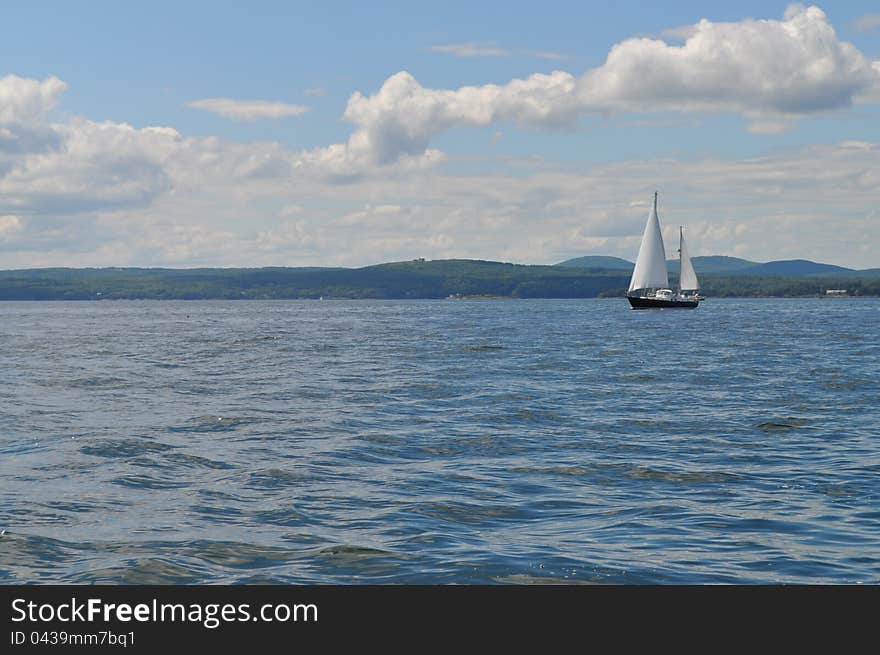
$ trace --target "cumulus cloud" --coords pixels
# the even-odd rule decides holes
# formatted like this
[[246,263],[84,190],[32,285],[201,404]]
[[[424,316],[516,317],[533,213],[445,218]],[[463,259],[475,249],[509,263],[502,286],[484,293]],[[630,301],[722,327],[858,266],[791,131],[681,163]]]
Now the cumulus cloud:
[[[76,116],[63,123],[51,123],[46,115],[66,87],[65,83],[54,77],[42,82],[9,76],[0,80],[0,213],[51,213],[59,215],[149,206],[163,195],[221,188],[233,184],[253,189],[260,184],[281,180],[293,188],[297,184],[355,180],[372,171],[360,158],[352,157],[343,144],[296,153],[276,143],[236,144],[212,137],[186,138],[169,127],[137,127],[111,121],[95,122]],[[394,171],[418,170],[443,160],[437,151],[427,151],[414,158],[400,157],[394,165]]]
[[[694,255],[729,254],[760,261],[801,257],[853,266],[877,266],[872,244],[880,240],[875,205],[880,179],[880,144],[856,141],[807,148],[748,161],[719,159],[635,161],[575,167],[527,162],[515,176],[501,172],[470,174],[428,169],[411,175],[382,175],[339,185],[288,177],[253,176],[244,151],[225,154],[220,143],[211,151],[206,143],[180,138],[164,162],[172,189],[155,197],[150,205],[100,205],[90,213],[36,220],[31,212],[0,209],[0,213],[21,217],[21,229],[10,234],[17,248],[2,254],[2,267],[53,265],[165,265],[182,266],[333,265],[352,266],[424,256],[430,258],[466,257],[532,263],[552,263],[583,254],[604,254],[634,258],[654,189],[660,189],[661,215],[671,240],[679,223],[687,226]],[[256,159],[278,157],[278,153],[267,150]],[[203,175],[197,174],[199,162],[205,165]],[[31,251],[20,244],[35,243]]]
[[17,159],[30,153],[43,152],[57,148],[60,144],[60,140],[54,131],[45,124],[46,115],[54,106],[67,87],[65,83],[56,77],[50,77],[42,81],[8,75],[0,79],[0,175],[6,174],[13,167]]
[[152,128],[136,129],[128,125],[109,122],[97,123],[78,118],[68,124],[52,126],[52,130],[62,146],[50,151],[34,153],[20,159],[0,180],[0,207],[67,213],[104,207],[137,205],[148,203],[159,194],[170,188],[170,180],[162,162],[180,139],[180,135],[167,128]]
[[[866,88],[859,93],[854,98],[854,102],[857,104],[880,104],[880,84],[874,84],[874,85]],[[872,66],[878,79],[880,79],[880,60],[873,62]]]
[[253,121],[265,119],[281,119],[300,115],[308,111],[308,106],[279,102],[255,100],[239,100],[224,98],[208,98],[194,101],[187,103],[187,107],[203,110],[237,121]]
[[561,165],[537,157],[501,164],[517,171],[463,175],[436,166],[445,156],[429,145],[444,130],[506,123],[551,128],[571,126],[585,113],[677,112],[694,121],[698,112],[736,112],[750,119],[753,132],[772,133],[791,128],[800,117],[848,106],[852,101],[879,102],[880,62],[870,62],[853,47],[838,40],[824,13],[796,6],[781,20],[696,24],[684,43],[675,47],[657,39],[632,39],[616,45],[602,65],[578,77],[561,71],[495,84],[447,89],[428,89],[406,71],[390,76],[373,95],[353,94],[343,116],[353,127],[348,141],[306,151],[292,151],[277,143],[231,143],[214,137],[187,137],[168,127],[144,127],[74,118],[52,123],[51,113],[66,85],[59,79],[0,78],[0,238],[4,266],[73,265],[354,265],[416,257],[474,257],[546,264],[589,252],[634,257],[644,222],[644,203],[659,186],[665,222],[688,224],[695,254],[739,254],[754,259],[805,257],[852,265],[877,265],[871,244],[880,241],[876,209],[880,145],[860,142],[816,147],[751,161],[641,161],[589,166]]
[[[660,39],[632,38],[613,46],[604,64],[577,77],[562,71],[516,79],[502,85],[471,86],[450,90],[424,88],[409,72],[399,72],[387,79],[380,89],[369,97],[356,92],[350,99],[344,117],[357,126],[347,145],[349,155],[383,163],[424,152],[432,136],[454,127],[481,127],[500,121],[547,127],[573,124],[579,116],[590,113],[677,112],[735,112],[754,120],[753,133],[774,133],[790,127],[793,119],[847,107],[855,100],[873,102],[880,89],[880,62],[872,62],[849,43],[839,40],[825,13],[819,8],[790,5],[782,20],[746,20],[734,23],[714,23],[705,19],[690,27],[674,30],[687,40],[681,45],[670,45]],[[475,44],[437,47],[466,57],[480,54]]]
[[13,75],[8,75],[0,79],[0,125],[12,123],[30,123],[41,119],[44,114],[55,105],[56,101],[68,86],[57,77],[52,76],[43,81],[23,78]]
[[630,39],[614,46],[603,66],[585,73],[578,90],[585,106],[620,111],[641,111],[645,110],[757,112],[797,116],[848,106],[857,93],[880,82],[871,62],[853,46],[838,39],[824,12],[817,7],[790,5],[783,20],[747,20],[736,23],[713,23],[704,19],[695,26],[695,31],[682,46],[671,46],[658,39]]
[[438,90],[425,88],[408,72],[400,72],[389,78],[377,93],[368,97],[356,92],[349,100],[343,117],[357,127],[346,145],[350,153],[378,163],[388,163],[403,155],[416,155],[425,151],[432,136],[454,127],[480,127],[507,120],[526,125],[569,125],[576,116],[575,78],[567,73],[535,74],[524,80],[514,80],[503,86],[493,85],[463,87],[457,90]]

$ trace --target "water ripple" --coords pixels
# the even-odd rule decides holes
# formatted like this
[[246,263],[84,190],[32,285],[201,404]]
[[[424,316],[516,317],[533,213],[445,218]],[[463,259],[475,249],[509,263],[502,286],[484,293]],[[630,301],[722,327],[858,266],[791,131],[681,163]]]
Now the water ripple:
[[633,312],[618,301],[173,302],[5,303],[0,319],[0,474],[6,482],[0,490],[0,582],[148,584],[230,583],[651,584],[880,583],[880,404],[880,300],[713,300],[693,312]]

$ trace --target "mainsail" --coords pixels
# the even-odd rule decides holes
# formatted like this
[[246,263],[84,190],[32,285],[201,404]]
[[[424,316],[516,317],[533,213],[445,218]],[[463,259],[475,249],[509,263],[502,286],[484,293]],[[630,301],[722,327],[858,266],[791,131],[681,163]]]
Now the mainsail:
[[629,288],[629,292],[639,289],[662,288],[668,287],[668,279],[664,246],[657,213],[657,193],[655,192],[653,208],[649,214]]
[[682,228],[680,228],[680,283],[679,287],[681,291],[688,290],[698,290],[700,287],[686,247]]

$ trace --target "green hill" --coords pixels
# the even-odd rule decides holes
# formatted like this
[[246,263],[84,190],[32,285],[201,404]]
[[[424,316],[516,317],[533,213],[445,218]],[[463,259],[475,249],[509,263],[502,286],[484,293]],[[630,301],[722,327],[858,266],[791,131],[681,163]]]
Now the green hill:
[[[413,260],[355,268],[289,268],[149,269],[129,268],[71,269],[65,268],[0,271],[0,300],[199,299],[275,299],[320,298],[431,299],[452,297],[569,298],[624,296],[628,286],[631,270],[528,265],[476,260]],[[880,295],[880,278],[877,269],[863,273],[845,269],[824,275],[761,275],[739,271],[727,273],[704,273],[698,268],[703,292],[710,297],[737,296],[790,296],[823,295],[827,288],[847,288],[852,295]],[[677,274],[670,274],[670,286],[676,287]]]
[[621,258],[609,256],[584,256],[571,259],[561,262],[555,265],[560,267],[593,269],[602,270],[622,270],[633,271],[634,263]]
[[778,275],[789,276],[806,276],[815,275],[846,274],[855,273],[853,269],[827,264],[818,263],[802,259],[774,261],[757,265],[738,271],[740,274],[766,276],[774,276]]
[[415,260],[382,264],[355,269],[335,268],[187,269],[44,269],[0,271],[0,300],[73,300],[129,298],[134,299],[191,299],[214,298],[237,299],[305,298],[444,298],[452,295],[465,296],[548,297],[594,297],[610,290],[616,291],[627,288],[629,274],[599,273],[548,266],[532,266],[476,260]]
[[[699,274],[724,273],[731,273],[752,267],[759,266],[759,263],[739,258],[727,256],[700,256],[691,258],[695,271]],[[677,259],[667,260],[668,269],[670,273],[678,274],[680,265],[680,261]]]
[[[792,277],[858,274],[865,276],[877,275],[876,269],[861,271],[834,265],[819,263],[801,259],[776,261],[761,263],[728,256],[701,256],[691,258],[694,268],[698,275],[715,274],[769,276],[788,276]],[[632,271],[634,264],[622,258],[602,256],[585,256],[560,262],[557,266],[597,271]],[[678,275],[680,264],[679,259],[668,259],[667,264],[669,274]]]
[[[759,263],[734,257],[724,256],[704,256],[692,258],[692,262],[697,273],[726,273],[759,266]],[[592,255],[580,257],[567,260],[556,265],[562,267],[601,270],[621,270],[632,271],[635,263],[617,257]],[[668,271],[677,275],[679,268],[679,259],[667,260]]]

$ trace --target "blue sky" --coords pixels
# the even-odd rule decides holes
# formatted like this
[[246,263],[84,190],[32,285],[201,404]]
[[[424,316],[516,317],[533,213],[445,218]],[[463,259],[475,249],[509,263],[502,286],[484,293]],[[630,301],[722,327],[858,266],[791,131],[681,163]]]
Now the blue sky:
[[[634,257],[645,214],[641,201],[660,185],[664,228],[693,224],[693,254],[733,254],[759,260],[802,257],[861,267],[880,266],[867,242],[877,243],[880,200],[870,171],[880,164],[880,63],[873,78],[872,63],[880,60],[880,8],[869,2],[820,3],[821,13],[758,2],[371,3],[208,2],[203,3],[27,2],[4,7],[7,30],[0,44],[0,74],[11,90],[0,98],[12,106],[0,130],[43,137],[30,153],[18,147],[0,165],[0,268],[55,265],[360,265],[398,258],[463,256],[544,264],[587,253]],[[239,120],[192,104],[217,99],[280,104]],[[704,44],[679,65],[689,32],[702,18],[710,21]],[[633,43],[638,39],[664,42],[654,60]],[[777,44],[782,24],[803,27],[803,35]],[[681,95],[645,88],[662,76]],[[24,109],[28,93],[43,99],[37,110]],[[620,69],[605,65],[613,49],[620,51]],[[516,80],[533,80],[536,88],[521,92]],[[65,88],[36,87],[55,77]],[[478,98],[459,92],[463,87],[479,88]],[[623,70],[630,86],[613,86]],[[34,82],[15,85],[4,75]],[[498,99],[488,84],[505,90]],[[736,91],[727,94],[725,74]]]

